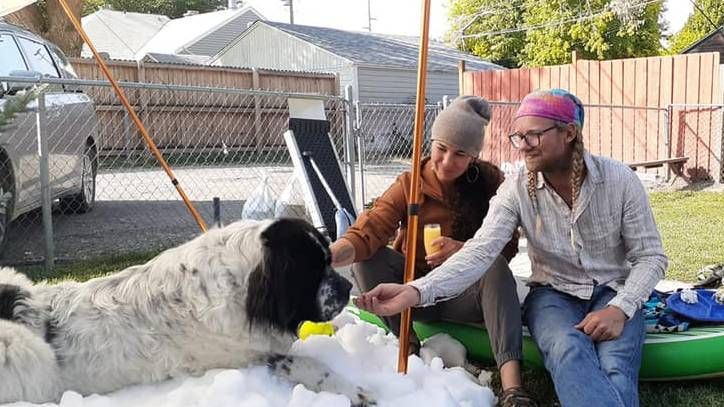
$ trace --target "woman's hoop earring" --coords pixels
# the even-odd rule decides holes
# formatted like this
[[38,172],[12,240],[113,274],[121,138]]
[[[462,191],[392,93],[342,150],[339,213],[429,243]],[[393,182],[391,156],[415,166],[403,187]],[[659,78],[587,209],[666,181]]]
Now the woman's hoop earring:
[[[468,168],[466,172],[466,180],[471,184],[476,182],[477,181],[480,174],[480,170],[478,166],[474,164],[471,163]],[[475,174],[470,174],[473,173]]]

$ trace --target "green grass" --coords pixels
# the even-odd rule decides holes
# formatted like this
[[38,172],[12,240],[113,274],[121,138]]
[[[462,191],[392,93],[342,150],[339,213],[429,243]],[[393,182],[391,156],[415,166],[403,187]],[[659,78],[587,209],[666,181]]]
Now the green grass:
[[[169,165],[175,168],[217,165],[231,165],[249,167],[264,165],[291,165],[291,160],[287,151],[279,148],[271,148],[260,151],[251,151],[234,150],[224,154],[220,149],[201,152],[167,152],[163,153],[164,158]],[[99,158],[99,166],[101,170],[124,169],[158,169],[159,165],[153,155],[145,150],[138,150],[122,155],[104,155]]]
[[[662,192],[650,194],[650,200],[670,264],[667,278],[691,282],[695,281],[697,271],[703,266],[724,261],[724,193],[690,192]],[[640,383],[640,398],[642,407],[663,405],[674,407],[724,406],[724,378],[681,382]],[[155,256],[156,252],[131,254],[101,259],[81,264],[59,265],[53,274],[45,274],[40,267],[23,269],[34,280],[47,279],[54,280],[70,278],[78,280],[85,280],[144,262]],[[546,372],[525,367],[523,375],[525,385],[543,406],[552,406],[556,399],[552,383]],[[496,373],[492,387],[499,388],[499,378]],[[485,366],[490,370],[495,370],[494,366]]]
[[17,268],[34,281],[46,280],[50,282],[55,282],[69,279],[79,281],[85,281],[97,277],[122,270],[130,266],[144,263],[157,255],[157,251],[152,252],[134,253],[94,259],[90,261],[84,262],[65,264],[57,264],[52,272],[47,272],[43,266],[19,267]]
[[[724,406],[724,379],[715,379],[679,382],[640,382],[640,402],[642,407],[656,407],[661,406],[676,407]],[[528,391],[535,396],[541,406],[554,406],[556,399],[554,388],[548,374],[542,371],[524,367],[523,376],[523,382]],[[495,374],[493,388],[499,389],[499,377]],[[485,368],[495,370],[494,366]]]
[[669,267],[666,278],[690,282],[696,281],[696,272],[705,265],[724,262],[724,193],[702,192],[670,192],[668,193],[654,193],[650,195],[650,199],[658,227],[661,233],[665,251],[669,258]]

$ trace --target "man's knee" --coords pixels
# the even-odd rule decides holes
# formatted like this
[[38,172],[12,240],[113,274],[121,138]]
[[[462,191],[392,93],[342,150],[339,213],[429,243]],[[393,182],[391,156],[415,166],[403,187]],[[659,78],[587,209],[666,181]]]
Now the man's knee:
[[579,366],[591,361],[592,357],[591,352],[592,344],[590,340],[586,335],[579,331],[572,329],[567,331],[562,332],[558,335],[547,335],[537,339],[538,346],[546,360],[546,364],[560,368],[565,368],[562,366]]

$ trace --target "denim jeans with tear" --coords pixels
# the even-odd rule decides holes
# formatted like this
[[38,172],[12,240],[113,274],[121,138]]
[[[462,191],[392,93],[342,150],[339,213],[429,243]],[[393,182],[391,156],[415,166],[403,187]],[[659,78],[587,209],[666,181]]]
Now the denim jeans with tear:
[[638,391],[638,378],[645,332],[644,320],[640,309],[630,320],[626,321],[621,336],[611,341],[595,342],[587,335],[574,327],[590,312],[605,308],[616,292],[607,286],[599,285],[594,288],[591,300],[585,300],[560,292],[549,286],[533,286],[524,303],[524,320],[543,357],[545,367],[552,377],[559,400],[564,407],[631,406],[639,406]]

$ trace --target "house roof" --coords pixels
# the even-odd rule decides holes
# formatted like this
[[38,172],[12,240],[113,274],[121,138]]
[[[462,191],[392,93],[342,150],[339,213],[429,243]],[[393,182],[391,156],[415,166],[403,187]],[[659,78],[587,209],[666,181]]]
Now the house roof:
[[724,24],[718,28],[712,31],[701,39],[696,42],[685,49],[682,53],[683,54],[694,52],[717,51],[722,52],[724,49]]
[[[260,21],[255,24],[266,24],[326,50],[334,54],[361,65],[407,68],[412,68],[417,65],[418,53],[418,37],[395,36],[364,32],[355,32],[323,27],[317,27],[266,21]],[[428,55],[428,69],[432,71],[442,71],[457,70],[458,62],[463,59],[469,69],[479,70],[502,69],[500,66],[480,59],[473,55],[462,52],[437,41],[430,41]]]
[[153,62],[169,64],[194,65],[205,65],[210,57],[203,55],[194,55],[172,54],[152,53],[148,53],[143,57],[142,61],[147,62]]
[[264,17],[251,7],[246,7],[239,9],[231,9],[199,14],[171,20],[165,24],[161,30],[141,49],[135,55],[136,59],[142,59],[147,53],[181,54],[214,55],[218,52],[247,28],[247,24]]
[[[102,9],[82,18],[82,26],[92,40],[94,45],[99,52],[106,52],[112,59],[120,59],[133,60],[136,53],[150,40],[155,36],[170,19],[162,15],[118,11],[107,9]],[[85,57],[91,56],[90,48],[84,43],[81,55]]]

